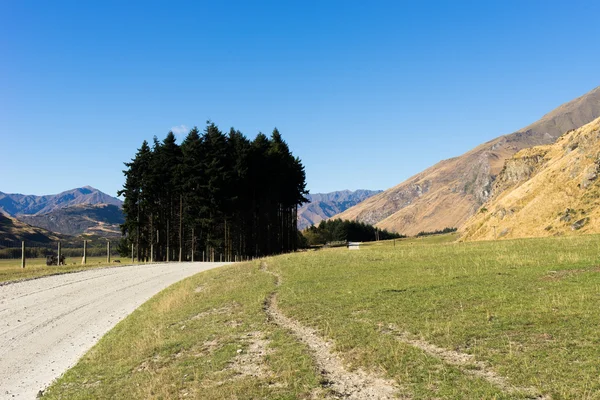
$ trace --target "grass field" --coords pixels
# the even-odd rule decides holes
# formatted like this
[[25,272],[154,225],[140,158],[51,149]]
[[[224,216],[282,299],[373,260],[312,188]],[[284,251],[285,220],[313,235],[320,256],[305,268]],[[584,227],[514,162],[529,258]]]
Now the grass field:
[[122,265],[121,262],[125,264],[132,264],[130,259],[111,258],[111,263],[107,263],[106,257],[88,257],[86,261],[86,265],[81,265],[81,258],[67,258],[65,266],[46,266],[46,258],[26,259],[26,268],[21,268],[21,259],[0,259],[0,283],[51,275],[63,273],[75,272],[92,268]]
[[331,350],[342,358],[347,370],[366,370],[397,383],[397,397],[417,399],[600,399],[600,313],[600,235],[487,242],[451,243],[451,235],[363,245],[358,252],[342,248],[278,256],[254,263],[238,264],[199,274],[162,292],[114,328],[74,367],[48,390],[43,398],[234,398],[238,399],[326,398],[330,389],[315,361],[318,357],[292,333],[266,317],[265,302],[275,292],[279,311],[332,343]]

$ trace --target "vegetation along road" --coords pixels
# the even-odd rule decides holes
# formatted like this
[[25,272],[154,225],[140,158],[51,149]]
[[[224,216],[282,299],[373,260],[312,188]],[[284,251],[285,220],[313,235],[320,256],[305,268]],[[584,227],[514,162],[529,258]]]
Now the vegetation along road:
[[184,278],[199,272],[221,266],[226,263],[171,263],[133,266],[95,270],[55,276],[7,285],[0,287],[0,355],[0,398],[32,398],[70,367],[110,329],[149,298],[170,285]]

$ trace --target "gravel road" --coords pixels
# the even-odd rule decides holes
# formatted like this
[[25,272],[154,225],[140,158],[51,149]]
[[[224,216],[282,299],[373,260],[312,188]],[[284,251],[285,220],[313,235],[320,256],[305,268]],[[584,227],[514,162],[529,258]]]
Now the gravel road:
[[69,368],[109,330],[125,317],[158,292],[172,284],[196,273],[224,265],[226,263],[170,263],[99,269],[76,273],[60,275],[0,286],[0,399],[35,399],[36,395]]

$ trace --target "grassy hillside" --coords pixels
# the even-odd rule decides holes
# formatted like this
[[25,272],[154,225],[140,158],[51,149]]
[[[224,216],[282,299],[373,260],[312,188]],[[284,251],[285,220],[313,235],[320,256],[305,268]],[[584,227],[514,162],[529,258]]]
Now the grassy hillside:
[[600,235],[462,243],[448,242],[449,236],[379,242],[356,251],[337,249],[278,256],[248,264],[238,264],[199,274],[164,291],[131,315],[100,341],[98,345],[48,390],[43,398],[120,398],[159,399],[188,398],[285,399],[336,398],[370,388],[381,395],[372,398],[390,398],[390,389],[398,397],[410,399],[600,399],[600,384],[597,361],[600,357],[597,328],[600,324],[598,288],[600,284]]
[[569,234],[600,233],[600,182],[597,178],[600,171],[600,118],[576,130],[569,132],[562,136],[553,145],[541,146],[523,150],[508,160],[495,185],[492,199],[481,208],[480,212],[471,218],[465,225],[463,229],[465,240],[471,240],[541,236],[552,236]]

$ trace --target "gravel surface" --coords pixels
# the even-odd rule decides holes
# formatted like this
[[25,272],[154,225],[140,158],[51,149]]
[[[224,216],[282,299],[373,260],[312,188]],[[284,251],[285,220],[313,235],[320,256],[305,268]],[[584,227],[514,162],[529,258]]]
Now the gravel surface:
[[158,292],[172,284],[199,272],[221,266],[226,263],[171,263],[108,268],[48,277],[7,285],[0,287],[0,399],[35,399],[37,394],[68,369],[109,330],[125,317]]

